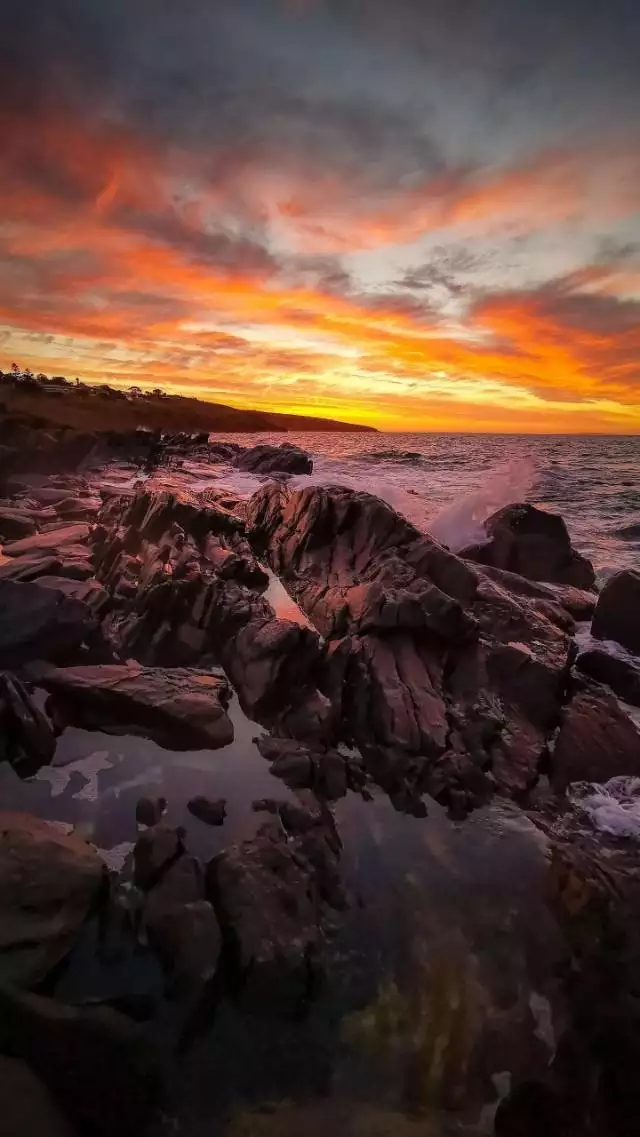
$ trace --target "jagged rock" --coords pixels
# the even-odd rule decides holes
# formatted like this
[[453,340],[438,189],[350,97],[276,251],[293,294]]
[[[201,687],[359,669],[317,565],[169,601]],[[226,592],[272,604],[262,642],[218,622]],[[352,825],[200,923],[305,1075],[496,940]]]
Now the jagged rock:
[[226,799],[211,799],[203,795],[198,795],[187,802],[187,809],[194,817],[206,824],[212,826],[219,826],[223,825],[226,815]]
[[354,759],[350,759],[335,749],[323,749],[318,745],[308,745],[291,739],[264,735],[255,740],[257,747],[264,758],[271,763],[271,773],[293,789],[313,789],[318,796],[330,801],[337,800],[345,795],[348,788],[359,788],[364,780],[362,769]]
[[77,599],[67,597],[63,592],[51,587],[42,587],[36,582],[22,582],[0,579],[0,667],[15,667],[33,660],[42,659],[54,662],[72,662],[77,659],[83,643],[90,643],[99,648],[102,642],[97,620],[87,604]]
[[623,775],[640,776],[640,734],[635,725],[606,687],[585,679],[576,685],[573,695],[563,711],[560,728],[550,760],[551,765],[550,774],[553,787],[562,791],[573,781],[607,782],[612,777]]
[[635,665],[631,660],[625,659],[598,648],[594,648],[580,654],[576,661],[576,667],[582,672],[598,682],[608,685],[621,700],[636,706],[640,706],[640,666]]
[[0,673],[0,757],[9,761],[21,776],[32,776],[41,766],[51,762],[56,748],[56,738],[52,725],[36,704],[23,683],[15,677],[7,673]]
[[36,530],[36,522],[29,512],[4,506],[0,510],[0,541],[7,541],[18,540],[32,535]]
[[323,635],[333,636],[337,618],[340,590],[374,582],[393,592],[421,584],[425,589],[439,588],[444,603],[454,601],[466,606],[477,592],[476,575],[461,560],[431,538],[417,530],[384,502],[368,494],[339,487],[312,487],[292,492],[277,484],[269,484],[252,496],[247,511],[249,535],[257,547],[265,549],[270,563],[309,618]]
[[633,653],[640,655],[640,572],[628,569],[618,573],[607,581],[599,597],[592,623],[592,633],[596,638],[616,641]]
[[49,691],[59,714],[75,725],[116,734],[142,734],[169,748],[185,750],[196,748],[218,748],[233,741],[233,726],[225,711],[232,693],[225,679],[209,672],[178,668],[172,669],[146,668],[130,663],[66,668],[41,667],[37,673],[39,685]]
[[21,1060],[0,1056],[0,1114],[3,1137],[74,1137],[70,1124],[61,1112],[47,1086]]
[[0,564],[0,580],[14,580],[24,582],[30,582],[45,576],[56,576],[83,581],[93,576],[93,569],[88,550],[83,550],[83,555],[78,555],[74,546],[64,550],[64,554],[53,556],[42,556],[38,554],[26,555],[10,559]]
[[421,792],[434,792],[444,804],[485,801],[494,788],[513,795],[525,794],[535,783],[561,708],[572,651],[573,619],[555,598],[524,587],[517,591],[512,579],[498,580],[460,559],[370,495],[338,487],[312,487],[296,492],[271,484],[253,495],[247,510],[249,534],[305,612],[328,640],[320,687],[332,702],[332,727],[361,749],[369,773],[383,784],[399,807],[415,809]]
[[80,1136],[90,1134],[94,1137],[141,1137],[165,1099],[163,1084],[166,1077],[158,1057],[138,1024],[108,1007],[74,1007],[32,994],[25,994],[2,984],[0,988],[0,1049],[13,1057],[24,1061],[48,1089]]
[[75,523],[56,527],[12,542],[4,546],[3,552],[6,556],[15,557],[37,554],[43,556],[47,554],[53,554],[66,547],[80,545],[89,538],[90,526],[84,523]]
[[37,576],[37,582],[40,587],[53,588],[69,598],[79,600],[86,604],[92,611],[98,612],[108,603],[108,595],[105,589],[94,579],[77,579],[55,575]]
[[586,621],[592,617],[598,598],[597,592],[562,584],[545,584],[508,571],[483,564],[475,570],[515,595],[540,600],[546,602],[543,613],[549,613],[548,605],[558,605],[569,613],[575,620]]
[[536,581],[544,581],[575,586],[580,589],[590,589],[596,580],[592,564],[573,549],[564,521],[561,517],[527,504],[514,504],[502,508],[485,521],[487,542],[461,550],[461,556],[474,561],[518,574]]
[[252,804],[252,809],[256,812],[265,812],[278,817],[287,833],[292,834],[302,834],[320,825],[326,824],[327,816],[317,799],[310,793],[304,800],[299,802],[281,801],[269,798],[256,800]]
[[77,837],[65,835],[53,824],[25,814],[0,812],[0,977],[24,986],[33,986],[41,982],[72,948],[81,927],[99,898],[104,880],[105,866],[95,850]]
[[271,827],[267,822],[253,840],[227,848],[210,862],[207,872],[207,886],[225,938],[235,960],[244,1000],[252,1011],[296,1013],[302,1007],[321,971],[326,931],[326,898],[329,882],[335,886],[331,870],[337,871],[337,849],[329,843],[313,847],[314,862],[307,856],[301,844],[303,837],[287,841],[281,826]]
[[257,474],[311,474],[313,469],[313,462],[311,456],[300,448],[289,443],[284,443],[279,446],[260,444],[238,453],[234,460],[234,464],[238,469]]

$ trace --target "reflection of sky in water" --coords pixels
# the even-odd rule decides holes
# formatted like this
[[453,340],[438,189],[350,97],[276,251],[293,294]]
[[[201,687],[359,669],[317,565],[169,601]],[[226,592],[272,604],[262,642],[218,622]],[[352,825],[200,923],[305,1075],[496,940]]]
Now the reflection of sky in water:
[[[544,1067],[550,1051],[541,1039],[540,1024],[548,1010],[559,951],[558,934],[544,906],[545,840],[512,806],[495,805],[454,826],[435,803],[429,802],[429,817],[421,820],[396,813],[385,796],[377,794],[371,803],[351,794],[334,808],[344,846],[342,868],[350,896],[349,910],[335,918],[335,935],[329,946],[328,980],[306,1016],[295,1022],[256,1018],[225,1002],[216,1011],[215,1023],[175,1074],[186,1083],[180,1094],[192,1119],[185,1131],[189,1137],[225,1131],[211,1128],[211,1112],[265,1101],[328,1095],[337,1102],[371,1102],[392,1112],[446,1106],[458,1110],[462,1086],[467,1086],[477,1115],[481,1103],[496,1099],[494,1076],[511,1069],[525,1076]],[[171,753],[146,740],[71,729],[61,737],[54,765],[21,784],[7,766],[0,767],[0,790],[5,806],[89,828],[98,847],[126,852],[135,838],[135,803],[140,795],[164,795],[168,801],[167,821],[187,826],[189,850],[206,860],[229,843],[251,835],[264,817],[251,811],[251,802],[258,797],[292,797],[284,784],[272,777],[252,740],[261,729],[245,718],[234,699],[231,709],[236,735],[233,744],[218,751]],[[128,957],[104,972],[95,964],[90,936],[74,956],[75,978],[67,976],[62,990],[83,993],[157,990],[158,977],[149,955]],[[185,803],[195,794],[228,798],[228,815],[223,828],[209,828],[188,815]],[[428,1074],[440,1049],[448,1056],[442,1089]],[[210,1128],[201,1129],[196,1117],[207,1117]]]

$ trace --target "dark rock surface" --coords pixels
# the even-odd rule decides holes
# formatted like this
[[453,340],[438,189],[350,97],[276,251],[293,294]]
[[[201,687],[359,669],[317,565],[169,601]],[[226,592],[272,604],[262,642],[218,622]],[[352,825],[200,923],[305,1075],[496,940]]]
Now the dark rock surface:
[[163,1071],[159,1060],[140,1027],[128,1018],[107,1007],[74,1007],[0,984],[0,1051],[25,1062],[46,1087],[80,1137],[142,1137],[163,1101]]
[[81,545],[89,538],[90,528],[87,523],[74,523],[55,527],[4,545],[3,552],[5,556],[18,557],[36,554],[43,556],[49,554],[55,554],[64,547]]
[[552,582],[574,586],[580,589],[590,589],[596,580],[592,564],[572,548],[564,520],[559,516],[526,504],[504,506],[485,521],[487,539],[485,543],[462,550],[460,555],[477,562],[522,575],[533,580]]
[[36,1076],[22,1060],[0,1056],[0,1123],[3,1137],[74,1137],[73,1130],[56,1103],[54,1097],[42,1080]]
[[115,734],[142,734],[172,749],[217,748],[233,741],[233,727],[226,711],[231,694],[227,681],[219,676],[200,670],[147,668],[131,663],[63,668],[42,667],[37,670],[37,683],[50,692],[57,718],[65,718],[74,725]]
[[338,871],[339,839],[331,829],[318,829],[288,840],[276,817],[261,828],[254,839],[227,848],[210,862],[207,872],[207,884],[226,942],[235,962],[242,998],[250,1010],[257,1012],[295,1014],[301,1010],[322,974],[326,938],[330,927],[329,910],[343,903]]
[[134,883],[143,895],[136,919],[138,935],[142,934],[158,957],[167,977],[167,991],[172,996],[197,992],[216,972],[221,946],[221,936],[214,910],[206,895],[204,870],[199,860],[188,853],[183,832],[161,821],[139,835],[134,851]]
[[66,835],[53,824],[25,814],[0,812],[0,978],[25,986],[33,986],[43,980],[71,949],[82,925],[98,900],[103,886],[105,867],[95,850],[77,837]]
[[572,697],[563,710],[560,728],[550,760],[550,774],[552,783],[557,790],[563,790],[573,781],[585,781],[604,782],[615,776],[622,775],[640,776],[640,734],[632,721],[609,690],[597,683],[585,679],[576,683]]
[[247,513],[250,536],[306,614],[328,641],[321,688],[329,700],[344,741],[360,746],[368,770],[395,798],[409,805],[427,791],[448,805],[453,794],[457,810],[484,800],[497,788],[507,794],[521,794],[534,784],[560,711],[571,655],[572,618],[561,605],[539,596],[520,595],[466,563],[404,520],[383,502],[366,494],[338,487],[291,490],[271,484],[252,496]]
[[116,609],[108,632],[116,649],[147,664],[173,666],[198,664],[204,657],[223,665],[247,715],[273,720],[288,712],[293,697],[302,704],[317,691],[316,671],[321,655],[319,637],[309,628],[277,617],[271,605],[260,595],[269,579],[254,557],[244,535],[245,520],[213,504],[204,509],[192,501],[172,495],[143,492],[133,497],[107,500],[94,536],[98,577],[111,594]]
[[260,444],[248,449],[240,451],[234,459],[234,464],[237,468],[251,473],[268,475],[277,474],[311,474],[313,469],[313,461],[309,454],[295,445],[288,443],[284,443],[279,446]]
[[620,699],[634,706],[640,706],[640,666],[631,661],[612,654],[602,649],[594,648],[580,654],[576,661],[576,667],[582,672],[598,682],[608,685]]
[[592,633],[596,638],[616,641],[635,654],[640,654],[640,572],[633,570],[624,570],[611,577],[606,583],[599,597],[592,624]]
[[79,657],[81,646],[90,642],[98,647],[102,642],[97,619],[87,604],[80,600],[66,596],[63,592],[51,587],[42,587],[36,582],[22,582],[0,579],[0,666],[13,668],[33,660],[42,659],[53,662],[72,662]]
[[6,542],[20,539],[31,536],[36,530],[36,521],[27,511],[23,511],[6,506],[0,506],[0,541]]
[[38,707],[24,683],[8,673],[0,673],[0,760],[8,760],[21,776],[30,776],[43,765],[51,762],[56,748],[56,737],[51,723]]
[[187,801],[187,809],[191,814],[206,825],[215,826],[219,826],[223,825],[226,815],[226,800],[222,798],[220,799],[212,799],[202,795],[198,795]]

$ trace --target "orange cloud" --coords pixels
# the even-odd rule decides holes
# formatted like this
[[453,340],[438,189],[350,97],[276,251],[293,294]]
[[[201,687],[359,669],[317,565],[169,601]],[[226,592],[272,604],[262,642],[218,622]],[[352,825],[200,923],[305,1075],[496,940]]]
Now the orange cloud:
[[[455,327],[400,295],[372,296],[299,284],[256,239],[213,226],[210,219],[225,218],[232,178],[227,167],[219,182],[206,178],[206,157],[159,153],[112,124],[90,132],[56,115],[27,134],[14,125],[8,129],[0,207],[5,222],[4,271],[0,295],[0,322],[12,334],[10,352],[35,367],[82,374],[91,379],[196,392],[234,402],[399,425],[405,422],[434,428],[448,424],[539,429],[640,429],[640,304],[617,298],[615,266],[594,266],[546,289],[494,294],[477,301]],[[547,154],[519,170],[471,173],[399,192],[382,210],[356,205],[348,192],[344,199],[344,228],[334,215],[341,187],[332,179],[289,186],[289,198],[282,197],[288,179],[255,171],[243,199],[245,208],[252,195],[300,235],[310,231],[324,250],[343,240],[353,249],[406,240],[430,226],[485,224],[517,218],[541,225],[576,214],[588,201],[613,215],[629,210],[635,194],[623,175],[636,159],[621,160],[597,178],[586,156]]]

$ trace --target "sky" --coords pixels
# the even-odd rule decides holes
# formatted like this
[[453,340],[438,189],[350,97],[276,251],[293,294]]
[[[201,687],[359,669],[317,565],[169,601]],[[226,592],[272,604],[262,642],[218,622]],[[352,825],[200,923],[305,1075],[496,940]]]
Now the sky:
[[85,0],[3,0],[0,45],[0,362],[122,387],[151,387],[240,406],[332,417],[390,430],[640,433],[640,5],[637,0]]

